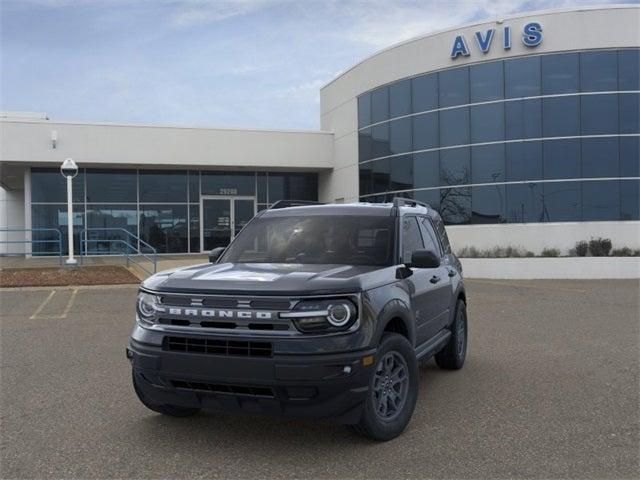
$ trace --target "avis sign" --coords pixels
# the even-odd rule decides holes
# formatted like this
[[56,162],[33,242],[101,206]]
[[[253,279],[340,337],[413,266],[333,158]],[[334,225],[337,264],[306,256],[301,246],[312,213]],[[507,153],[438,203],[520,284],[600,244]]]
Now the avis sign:
[[[542,41],[542,27],[540,23],[536,22],[532,22],[524,25],[521,35],[521,40],[524,45],[528,47],[537,47]],[[475,32],[474,37],[479,50],[483,53],[489,52],[497,30],[492,28],[484,32],[480,31]],[[455,37],[450,57],[455,60],[458,56],[470,56],[470,51],[464,36],[460,34]],[[502,30],[502,49],[509,50],[512,44],[512,31],[510,26],[504,26]]]

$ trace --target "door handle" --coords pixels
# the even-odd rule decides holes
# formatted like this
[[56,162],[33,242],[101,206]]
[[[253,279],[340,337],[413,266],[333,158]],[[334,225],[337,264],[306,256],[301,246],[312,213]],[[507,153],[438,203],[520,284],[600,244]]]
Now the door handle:
[[430,282],[430,283],[435,284],[439,282],[441,280],[439,276],[435,276],[435,275],[431,277]]
[[453,277],[455,276],[457,272],[455,270],[451,269],[448,270],[448,275],[449,277]]

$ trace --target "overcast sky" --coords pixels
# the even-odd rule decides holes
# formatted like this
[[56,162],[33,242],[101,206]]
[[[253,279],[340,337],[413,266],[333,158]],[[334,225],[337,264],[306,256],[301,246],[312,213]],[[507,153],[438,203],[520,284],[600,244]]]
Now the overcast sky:
[[315,129],[319,127],[319,87],[340,72],[377,50],[413,36],[482,19],[535,10],[593,4],[577,0],[425,0],[421,1],[291,0],[1,0],[1,61],[0,110],[45,112],[54,120],[94,121],[269,128]]

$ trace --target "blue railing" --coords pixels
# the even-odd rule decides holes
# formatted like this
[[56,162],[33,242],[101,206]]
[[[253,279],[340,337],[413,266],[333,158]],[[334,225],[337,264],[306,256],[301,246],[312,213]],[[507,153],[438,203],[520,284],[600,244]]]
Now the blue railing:
[[[86,228],[81,231],[80,236],[80,252],[79,254],[81,263],[84,256],[91,255],[103,255],[106,253],[101,250],[89,250],[89,244],[106,243],[109,245],[109,252],[111,252],[111,246],[121,247],[120,253],[126,258],[127,266],[131,263],[136,265],[147,273],[152,274],[156,273],[157,265],[157,253],[156,249],[129,231],[123,228]],[[124,233],[124,238],[91,238],[91,234],[95,232],[98,233],[117,232],[121,234]],[[142,263],[136,260],[136,257],[141,257],[151,263],[151,269],[146,268]],[[149,250],[145,253],[142,248]]]
[[[0,244],[30,244],[32,252],[9,252],[11,251],[2,252],[3,255],[23,255],[31,253],[39,256],[56,255],[59,257],[59,261],[62,266],[62,235],[60,230],[52,228],[37,228],[33,229],[0,229],[0,233],[7,233],[7,239],[0,239]],[[33,248],[34,244],[53,244],[51,243],[57,244],[57,251],[46,252],[33,252]],[[33,233],[54,232],[57,238],[49,239],[33,239]],[[9,233],[18,233],[19,232],[25,233],[25,240],[9,240]],[[26,238],[26,233],[32,233],[31,238]]]

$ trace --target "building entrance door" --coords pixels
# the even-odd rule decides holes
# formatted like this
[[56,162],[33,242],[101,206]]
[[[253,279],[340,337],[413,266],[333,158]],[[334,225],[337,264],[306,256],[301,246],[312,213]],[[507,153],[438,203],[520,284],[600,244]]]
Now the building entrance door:
[[201,196],[201,217],[200,221],[201,235],[201,251],[206,252],[218,247],[226,247],[237,234],[256,213],[256,205],[255,198],[249,197],[207,196]]

